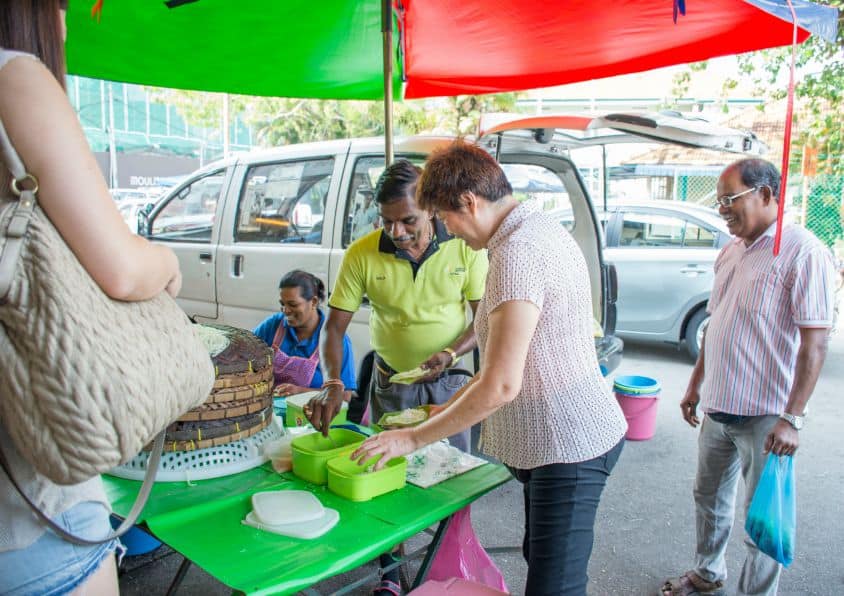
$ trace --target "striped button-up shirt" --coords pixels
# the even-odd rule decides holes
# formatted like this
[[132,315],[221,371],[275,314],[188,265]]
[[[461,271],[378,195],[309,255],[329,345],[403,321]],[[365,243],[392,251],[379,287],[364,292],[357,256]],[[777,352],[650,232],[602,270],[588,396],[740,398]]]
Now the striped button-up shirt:
[[772,252],[775,230],[774,223],[749,247],[740,239],[735,239],[721,251],[715,265],[715,280],[708,307],[711,318],[706,332],[704,360],[704,377],[700,390],[702,411],[746,415],[778,415],[784,411],[793,382],[793,375],[800,342],[799,327],[831,327],[834,295],[834,269],[830,252],[816,237],[801,227],[789,225],[783,227],[780,255],[774,256]]

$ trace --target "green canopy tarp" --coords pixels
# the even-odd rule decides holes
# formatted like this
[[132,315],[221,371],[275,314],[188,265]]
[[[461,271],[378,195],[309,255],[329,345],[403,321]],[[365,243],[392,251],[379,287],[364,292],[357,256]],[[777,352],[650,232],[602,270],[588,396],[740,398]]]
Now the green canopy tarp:
[[[172,9],[159,0],[105,0],[100,22],[91,17],[91,2],[79,0],[69,4],[67,54],[69,72],[89,77],[156,86],[259,95],[296,97],[377,99],[383,97],[382,53],[380,0],[325,0],[320,2],[297,0],[206,0]],[[399,75],[396,71],[394,88],[397,98],[401,88]]]

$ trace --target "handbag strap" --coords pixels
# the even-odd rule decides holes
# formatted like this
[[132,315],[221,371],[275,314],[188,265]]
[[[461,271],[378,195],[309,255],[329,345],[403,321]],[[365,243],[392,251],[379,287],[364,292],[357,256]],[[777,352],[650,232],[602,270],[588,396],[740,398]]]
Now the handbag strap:
[[13,476],[5,456],[0,448],[0,464],[13,485],[41,522],[66,541],[83,546],[92,546],[109,542],[125,534],[135,523],[147,501],[154,483],[163,450],[165,437],[165,431],[161,431],[155,438],[153,448],[147,463],[147,467],[143,482],[132,508],[119,527],[100,540],[92,540],[84,539],[70,533],[50,519],[24,492]]
[[[20,158],[12,145],[1,120],[0,122],[0,147],[6,164],[12,174],[11,189],[15,200],[11,217],[5,233],[5,241],[0,258],[0,303],[4,303],[11,287],[17,263],[20,256],[24,238],[33,215],[37,200],[36,195],[38,188],[37,178],[27,172]],[[22,188],[27,181],[32,188]]]

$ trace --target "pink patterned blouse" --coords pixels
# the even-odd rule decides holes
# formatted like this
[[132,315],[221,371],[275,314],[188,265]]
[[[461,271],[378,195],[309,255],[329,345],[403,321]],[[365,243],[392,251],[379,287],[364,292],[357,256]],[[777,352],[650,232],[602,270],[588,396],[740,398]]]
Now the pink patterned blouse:
[[484,452],[515,468],[528,469],[554,463],[574,463],[598,457],[616,445],[627,430],[626,420],[599,369],[595,350],[592,326],[593,313],[589,277],[585,261],[577,244],[563,227],[532,201],[518,206],[506,218],[490,240],[488,248],[489,268],[485,292],[475,318],[475,326],[482,352],[487,348],[489,314],[505,301],[529,301],[540,309],[539,323],[530,343],[521,390],[515,399],[492,414],[482,425],[481,447]]

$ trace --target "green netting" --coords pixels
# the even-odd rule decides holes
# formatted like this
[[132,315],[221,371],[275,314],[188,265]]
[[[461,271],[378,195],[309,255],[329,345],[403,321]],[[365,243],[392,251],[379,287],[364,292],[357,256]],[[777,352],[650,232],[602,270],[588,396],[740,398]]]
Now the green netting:
[[[248,594],[286,594],[296,592],[324,579],[358,567],[475,500],[487,492],[512,478],[504,466],[487,464],[427,489],[409,485],[402,489],[362,503],[348,501],[320,487],[309,484],[289,473],[279,476],[267,465],[228,477],[192,483],[156,483],[142,517],[157,537],[226,585]],[[257,530],[240,523],[250,509],[250,496],[260,490],[310,490],[324,505],[341,513],[338,525],[322,537],[312,540],[294,539]],[[115,512],[126,516],[141,483],[105,476],[106,490]]]
[[[383,97],[381,20],[380,0],[327,0],[320,2],[305,0],[251,0],[245,3],[226,0],[203,0],[171,9],[162,1],[117,1],[105,1],[99,24],[90,14],[91,2],[71,2],[69,7],[67,51],[68,72],[82,76],[166,87],[270,96],[348,99],[375,99]],[[396,67],[394,87],[400,97],[400,75]],[[249,64],[247,68],[224,68],[222,64]]]
[[811,231],[826,245],[837,250],[839,258],[844,257],[844,177],[823,173],[805,180],[795,175],[795,182],[800,181],[799,192],[795,192],[794,203],[792,210],[800,216],[794,218]]

